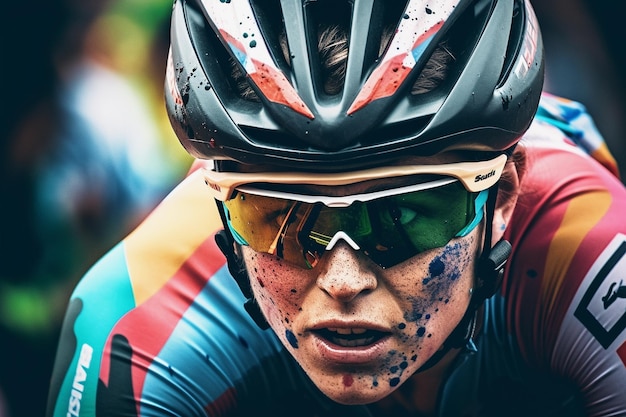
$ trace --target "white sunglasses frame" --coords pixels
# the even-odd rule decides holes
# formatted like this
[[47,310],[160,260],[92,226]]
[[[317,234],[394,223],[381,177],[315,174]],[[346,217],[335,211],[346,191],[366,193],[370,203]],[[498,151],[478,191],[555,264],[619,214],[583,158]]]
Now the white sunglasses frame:
[[261,189],[245,186],[236,187],[236,190],[240,192],[254,195],[296,201],[312,204],[321,203],[328,207],[347,207],[356,202],[367,202],[381,198],[440,187],[458,181],[452,178],[437,180],[406,186],[371,192],[339,196],[308,195]]
[[[235,189],[259,195],[273,196],[282,198],[286,195],[296,196],[296,194],[283,193],[256,189],[246,189],[245,185],[253,183],[288,184],[300,184],[330,186],[347,185],[365,181],[422,174],[443,175],[455,178],[460,181],[469,192],[479,192],[487,189],[496,184],[501,176],[507,161],[507,156],[502,154],[490,160],[483,161],[430,165],[412,165],[392,166],[340,173],[267,172],[219,172],[208,168],[204,170],[204,178],[211,194],[214,198],[222,202],[231,198]],[[369,198],[370,194],[376,195],[378,193],[367,193],[354,195],[347,199],[343,197],[332,197],[310,196],[311,201],[304,200],[305,196],[299,194],[295,200],[307,202],[323,202],[328,206],[342,207],[349,201],[367,201],[390,194],[383,191],[376,197]],[[395,189],[403,192],[416,191],[420,189],[430,188],[437,185],[422,188],[418,188],[414,185]],[[440,186],[453,181],[447,180],[440,180],[445,182]],[[433,182],[416,185],[424,186]]]

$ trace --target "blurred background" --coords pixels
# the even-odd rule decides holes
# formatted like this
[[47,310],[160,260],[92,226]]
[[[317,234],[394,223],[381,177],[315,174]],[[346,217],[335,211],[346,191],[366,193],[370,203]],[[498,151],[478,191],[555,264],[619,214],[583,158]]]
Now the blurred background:
[[3,42],[3,105],[1,114],[0,171],[0,353],[0,417],[39,417],[44,415],[49,380],[59,332],[70,292],[87,268],[130,231],[184,175],[191,161],[170,130],[162,98],[164,74],[169,38],[169,18],[172,0],[30,0],[3,4],[1,31]]
[[626,142],[625,138],[626,126],[626,56],[623,52],[623,46],[626,39],[626,26],[615,9],[615,3],[610,0],[531,0],[541,26],[546,52],[546,81],[545,90],[583,103],[594,119],[596,124],[621,168],[622,180],[626,172]]
[[[172,0],[32,0],[27,2],[11,1],[3,6],[2,18],[4,102],[0,118],[0,196],[0,398],[0,417],[44,416],[48,385],[59,331],[69,294],[87,268],[123,237],[183,177],[191,161],[171,131],[164,108],[162,94]],[[624,38],[624,25],[608,0],[533,0],[542,27],[547,55],[547,91],[585,103],[621,167],[626,167],[626,147],[623,137],[626,112],[623,99],[625,91],[625,59],[621,51]]]

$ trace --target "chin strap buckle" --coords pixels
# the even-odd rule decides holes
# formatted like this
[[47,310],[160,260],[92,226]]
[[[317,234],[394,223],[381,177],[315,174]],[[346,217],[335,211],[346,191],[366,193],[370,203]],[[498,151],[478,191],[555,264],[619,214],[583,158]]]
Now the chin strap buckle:
[[505,240],[499,240],[489,252],[488,256],[480,258],[477,270],[477,276],[481,285],[474,294],[476,301],[476,305],[482,304],[483,301],[494,295],[499,288],[502,282],[504,274],[504,269],[512,250],[511,244]]

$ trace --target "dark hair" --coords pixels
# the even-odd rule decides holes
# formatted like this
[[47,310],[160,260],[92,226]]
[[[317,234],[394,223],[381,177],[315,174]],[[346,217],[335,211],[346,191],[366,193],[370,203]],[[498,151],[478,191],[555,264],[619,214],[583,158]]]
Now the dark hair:
[[[349,41],[346,29],[338,25],[323,25],[318,32],[318,50],[324,76],[324,89],[327,94],[334,95],[341,91],[345,79],[347,56],[348,58]],[[445,80],[448,73],[449,65],[454,59],[454,55],[449,49],[445,42],[441,42],[438,46],[410,90],[413,95],[423,94],[433,90]],[[258,97],[246,79],[236,60],[231,57],[230,62],[232,70],[231,77],[236,81],[239,97],[253,101],[259,101]],[[383,54],[394,32],[393,28],[388,27],[383,33],[380,44],[379,57]],[[289,52],[284,31],[279,37],[281,48],[286,61],[289,62]]]

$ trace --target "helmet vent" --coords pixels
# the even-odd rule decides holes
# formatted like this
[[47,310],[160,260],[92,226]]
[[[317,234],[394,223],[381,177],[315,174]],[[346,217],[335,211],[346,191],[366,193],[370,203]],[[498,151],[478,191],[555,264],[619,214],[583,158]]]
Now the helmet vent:
[[506,56],[505,54],[506,59],[503,66],[503,70],[500,76],[498,87],[503,84],[512,70],[516,61],[515,58],[517,57],[522,46],[523,37],[521,36],[524,30],[524,22],[525,18],[524,7],[521,0],[516,0],[514,3],[514,8],[511,25],[511,31],[507,47]]
[[[226,100],[239,100],[244,99],[249,102],[260,101],[244,74],[239,64],[222,44],[218,38],[215,31],[211,29],[198,4],[189,0],[186,4],[186,14],[190,37],[197,50],[205,52],[197,56],[206,73],[210,75],[212,88],[219,89],[221,97]],[[222,65],[226,62],[230,65]]]

